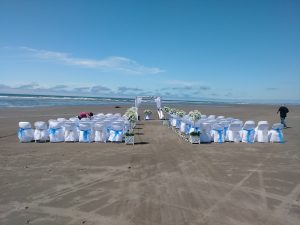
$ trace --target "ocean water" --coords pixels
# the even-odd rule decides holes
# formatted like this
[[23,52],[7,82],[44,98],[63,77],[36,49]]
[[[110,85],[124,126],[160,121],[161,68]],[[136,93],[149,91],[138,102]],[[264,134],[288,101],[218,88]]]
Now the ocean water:
[[[91,105],[130,105],[134,106],[135,98],[118,98],[96,97],[74,96],[66,96],[44,95],[39,95],[17,94],[0,94],[0,108],[23,107],[40,107],[63,106],[68,106]],[[177,104],[198,104],[219,105],[228,104],[228,102],[214,101],[197,101],[175,100],[167,100],[163,99],[162,102],[163,105],[170,104],[168,105]],[[150,103],[145,102],[146,106],[148,104],[155,105],[154,101],[148,102]]]
[[94,97],[72,96],[64,96],[42,95],[37,95],[15,94],[0,94],[0,108],[19,107],[41,107],[62,106],[66,106],[89,105],[115,105],[134,104],[134,99],[124,98],[112,98]]

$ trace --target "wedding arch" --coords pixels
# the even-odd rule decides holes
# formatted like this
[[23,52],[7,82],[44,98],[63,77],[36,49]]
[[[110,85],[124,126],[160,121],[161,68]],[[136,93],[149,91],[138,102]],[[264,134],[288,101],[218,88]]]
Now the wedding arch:
[[164,116],[162,111],[161,104],[161,97],[159,96],[136,96],[135,99],[135,106],[137,110],[137,114],[138,112],[139,106],[140,106],[142,102],[146,102],[153,101],[156,103],[158,116],[159,116],[159,119],[163,119]]

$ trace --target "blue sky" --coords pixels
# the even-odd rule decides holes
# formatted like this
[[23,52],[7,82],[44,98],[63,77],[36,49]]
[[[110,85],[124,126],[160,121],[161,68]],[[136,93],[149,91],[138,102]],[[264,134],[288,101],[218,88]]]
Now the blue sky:
[[218,1],[164,0],[114,0],[82,1],[74,0],[62,1],[56,0],[50,1],[28,1],[0,0],[0,92],[19,93],[67,94],[74,95],[109,96],[161,95],[165,98],[194,99],[224,99],[271,100],[298,101],[300,97],[300,1],[296,0]]

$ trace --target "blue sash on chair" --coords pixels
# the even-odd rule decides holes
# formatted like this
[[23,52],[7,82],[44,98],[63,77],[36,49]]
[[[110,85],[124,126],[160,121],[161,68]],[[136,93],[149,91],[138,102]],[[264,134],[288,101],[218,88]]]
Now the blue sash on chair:
[[223,130],[216,129],[212,129],[217,132],[219,136],[218,141],[218,143],[223,143],[224,142],[222,136],[223,138]]
[[23,138],[23,134],[25,130],[29,130],[33,128],[19,128],[18,135],[19,139],[22,139]]
[[279,140],[279,143],[284,143],[283,139],[282,130],[278,128],[279,129],[274,129],[277,131]]
[[251,141],[251,133],[255,131],[252,129],[242,129],[248,132],[247,133],[246,143],[253,143],[253,141]]

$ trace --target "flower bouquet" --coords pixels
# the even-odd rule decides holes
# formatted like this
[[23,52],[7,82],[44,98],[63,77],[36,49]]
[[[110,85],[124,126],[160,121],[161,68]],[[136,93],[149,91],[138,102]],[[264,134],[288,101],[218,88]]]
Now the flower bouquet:
[[177,113],[175,112],[178,111],[174,108],[171,108],[170,107],[169,114],[173,115]]
[[[195,126],[195,122],[199,120],[201,117],[201,112],[197,110],[192,110],[194,111],[190,111],[189,114],[188,114],[193,123],[193,127]],[[191,143],[198,143],[199,145],[200,141],[200,131],[193,131],[195,132],[191,132],[190,135],[189,139]]]
[[197,110],[192,110],[194,111],[190,111],[188,115],[193,122],[195,122],[201,118],[201,112]]
[[163,107],[163,111],[167,113],[171,112],[170,111],[170,107],[165,107],[167,106]]
[[176,115],[182,118],[184,115],[185,117],[186,112],[182,110],[177,110],[176,113]]
[[126,119],[130,122],[130,130],[132,130],[134,128],[136,123],[138,119],[137,112],[135,107],[131,107],[133,108],[130,108],[126,111],[124,115]]
[[146,109],[145,111],[144,109],[145,120],[150,120],[151,119],[152,111],[148,109]]
[[[169,120],[170,116],[169,114],[170,112],[170,107],[165,107],[167,106],[163,107],[163,112],[165,112],[165,120]],[[165,122],[162,123],[167,124],[167,122],[163,123]]]

